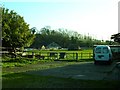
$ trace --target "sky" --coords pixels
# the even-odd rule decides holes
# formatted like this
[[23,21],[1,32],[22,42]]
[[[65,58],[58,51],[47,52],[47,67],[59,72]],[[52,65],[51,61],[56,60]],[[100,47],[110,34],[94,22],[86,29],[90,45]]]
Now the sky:
[[39,30],[44,27],[47,26],[51,26],[52,29],[64,28],[70,30],[76,31],[81,34],[85,35],[89,35],[88,34],[97,39],[102,40],[110,40],[111,35],[114,34],[118,33],[118,1],[120,0],[25,0],[27,1],[23,0],[0,0],[1,1],[0,3],[6,8],[13,10],[19,14],[19,15],[23,16],[25,20],[30,26],[30,28],[35,27]]

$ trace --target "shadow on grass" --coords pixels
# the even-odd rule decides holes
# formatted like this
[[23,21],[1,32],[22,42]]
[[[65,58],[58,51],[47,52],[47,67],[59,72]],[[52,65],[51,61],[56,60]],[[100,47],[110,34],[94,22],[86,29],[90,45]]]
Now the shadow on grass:
[[[107,73],[112,71],[114,66],[114,64],[108,65],[103,65],[105,64],[101,65],[102,64],[98,65],[94,65],[94,63],[92,62],[78,62],[77,64],[77,62],[74,64],[69,64],[71,63],[64,65],[60,66],[60,65],[56,67],[55,68],[53,63],[53,65],[51,64],[47,66],[49,67],[49,66],[54,68],[49,68],[43,70],[41,69],[42,70],[29,71],[26,73],[31,74],[39,75],[48,76],[62,77],[67,78],[74,78],[86,80],[104,80],[105,76],[106,78]],[[117,80],[117,78],[114,79]]]
[[[3,78],[2,81],[3,88],[120,88],[119,84],[120,82],[120,81],[114,80],[103,80],[105,79],[103,77],[106,76],[106,74],[105,73],[110,71],[112,66],[112,65],[107,66],[105,65],[95,65],[91,62],[85,62],[87,63],[80,62],[82,63],[70,64],[65,64],[67,65],[53,67],[55,64],[46,64],[53,68],[50,68],[33,71],[30,71],[22,73],[7,73],[2,75]],[[57,62],[60,63],[62,62]],[[40,67],[43,68],[45,67]]]
[[69,78],[64,78],[49,76],[33,75],[31,75],[23,73],[11,73],[13,74],[9,74],[3,75],[2,86],[3,90],[5,88],[120,88],[119,84],[120,82],[120,81],[111,81],[95,80],[81,80]]

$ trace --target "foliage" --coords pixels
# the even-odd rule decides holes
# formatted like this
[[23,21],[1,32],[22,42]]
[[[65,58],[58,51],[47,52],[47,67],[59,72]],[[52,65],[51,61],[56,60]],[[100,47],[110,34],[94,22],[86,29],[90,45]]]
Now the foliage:
[[68,47],[68,50],[78,50],[79,49],[78,45],[74,44],[70,44]]
[[31,28],[32,35],[33,33],[34,35],[37,29],[36,28],[36,27],[35,27]]
[[30,46],[33,41],[34,35],[35,34],[31,34],[31,32],[29,28],[29,25],[25,22],[23,17],[22,17],[12,10],[11,11],[8,9],[3,8],[2,11],[2,43],[4,47],[12,47],[14,49],[18,47],[21,48],[21,47]]
[[116,34],[114,34],[111,36],[111,40],[112,39],[116,42],[120,43],[120,33]]
[[72,44],[74,44],[81,47],[93,47],[94,44],[109,44],[109,43],[105,41],[105,42],[101,40],[94,39],[92,36],[88,35],[83,35],[78,33],[74,31],[71,31],[66,29],[60,28],[62,29],[54,30],[50,28],[52,27],[47,27],[49,26],[42,28],[41,29],[39,33],[38,32],[35,34],[36,36],[35,40],[31,46],[31,47],[38,48],[42,47],[44,45],[45,47],[51,43],[54,42],[58,44],[63,48],[67,48]]

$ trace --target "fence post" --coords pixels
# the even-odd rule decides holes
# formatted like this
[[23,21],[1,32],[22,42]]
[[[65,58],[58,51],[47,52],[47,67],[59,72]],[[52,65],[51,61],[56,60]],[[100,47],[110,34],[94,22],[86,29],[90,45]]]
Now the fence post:
[[74,53],[72,53],[73,55],[72,59],[74,59]]
[[39,52],[40,57],[41,56],[41,52]]
[[82,58],[82,51],[81,53],[81,60]]
[[89,60],[91,57],[91,53],[89,53]]
[[47,57],[48,61],[50,58],[49,59],[50,55],[49,57],[50,53],[48,51],[47,55],[48,59]]
[[76,60],[78,60],[78,53],[76,53]]
[[32,57],[35,58],[35,54],[36,53],[32,52]]

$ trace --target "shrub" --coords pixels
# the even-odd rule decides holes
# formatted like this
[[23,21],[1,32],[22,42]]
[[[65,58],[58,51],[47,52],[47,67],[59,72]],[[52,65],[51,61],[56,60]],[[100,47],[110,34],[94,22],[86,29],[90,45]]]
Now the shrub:
[[79,50],[79,46],[76,44],[71,44],[68,46],[68,50]]

